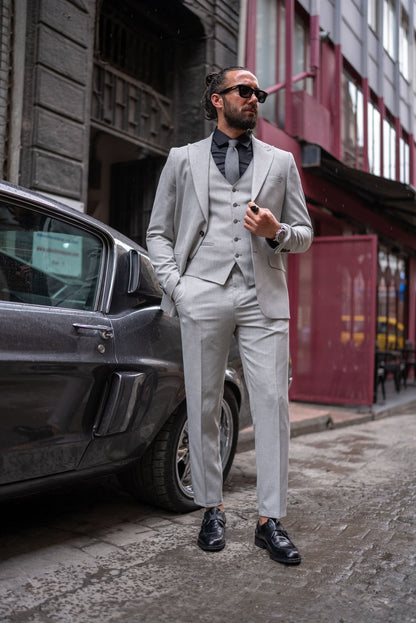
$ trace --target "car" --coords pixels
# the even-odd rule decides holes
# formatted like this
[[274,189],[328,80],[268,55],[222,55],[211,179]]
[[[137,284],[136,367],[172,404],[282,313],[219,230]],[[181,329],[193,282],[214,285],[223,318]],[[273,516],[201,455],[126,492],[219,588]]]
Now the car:
[[[121,484],[140,500],[174,512],[185,512],[195,509],[189,460],[186,406],[179,321],[163,313],[160,307],[161,291],[146,251],[127,237],[87,215],[40,194],[0,181],[0,498],[19,496],[75,480],[107,473],[116,473]],[[250,425],[250,414],[238,348],[233,343],[225,377],[221,419],[221,451],[225,479],[230,469],[236,448],[239,428]]]

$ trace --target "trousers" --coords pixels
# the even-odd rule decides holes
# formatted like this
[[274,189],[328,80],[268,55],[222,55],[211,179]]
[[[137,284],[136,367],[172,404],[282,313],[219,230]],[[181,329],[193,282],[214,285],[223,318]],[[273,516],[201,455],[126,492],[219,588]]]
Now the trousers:
[[224,380],[231,341],[235,335],[242,360],[244,375],[248,391],[255,436],[257,487],[259,514],[267,517],[280,518],[286,515],[290,428],[288,401],[289,323],[287,319],[272,319],[265,317],[258,305],[255,286],[247,286],[240,270],[235,266],[224,286],[184,274],[175,290],[175,300],[180,320],[187,403],[191,469],[195,503],[207,509],[223,503],[223,490],[219,427]]

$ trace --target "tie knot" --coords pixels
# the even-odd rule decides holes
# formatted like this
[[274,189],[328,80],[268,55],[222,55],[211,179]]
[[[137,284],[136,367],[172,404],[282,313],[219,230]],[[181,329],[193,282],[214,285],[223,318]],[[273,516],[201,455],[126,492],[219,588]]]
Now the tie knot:
[[231,148],[234,148],[238,146],[239,140],[237,139],[229,139],[229,141],[228,143]]

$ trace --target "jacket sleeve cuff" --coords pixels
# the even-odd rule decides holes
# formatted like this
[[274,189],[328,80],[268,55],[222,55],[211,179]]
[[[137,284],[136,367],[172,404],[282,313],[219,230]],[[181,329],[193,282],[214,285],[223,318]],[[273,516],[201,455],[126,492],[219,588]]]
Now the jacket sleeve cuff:
[[171,299],[174,290],[180,279],[180,278],[179,274],[175,274],[170,276],[164,285],[163,290]]

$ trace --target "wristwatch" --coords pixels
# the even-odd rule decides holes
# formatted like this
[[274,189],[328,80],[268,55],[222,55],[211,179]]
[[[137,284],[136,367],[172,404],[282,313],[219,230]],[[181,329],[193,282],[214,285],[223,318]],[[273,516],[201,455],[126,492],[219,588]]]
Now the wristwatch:
[[283,242],[286,236],[287,232],[287,228],[283,225],[282,224],[280,230],[277,231],[273,240],[279,244],[280,244]]

